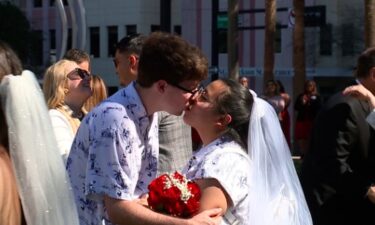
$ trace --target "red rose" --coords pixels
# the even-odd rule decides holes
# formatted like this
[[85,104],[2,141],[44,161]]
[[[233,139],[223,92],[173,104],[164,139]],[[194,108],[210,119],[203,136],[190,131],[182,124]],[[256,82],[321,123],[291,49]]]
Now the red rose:
[[186,218],[192,216],[198,212],[200,206],[200,202],[199,202],[201,195],[199,187],[195,182],[187,180],[186,177],[177,172],[171,174],[164,174],[155,179],[150,183],[148,187],[149,191],[149,196],[147,200],[150,208],[156,211],[169,214],[169,215]]

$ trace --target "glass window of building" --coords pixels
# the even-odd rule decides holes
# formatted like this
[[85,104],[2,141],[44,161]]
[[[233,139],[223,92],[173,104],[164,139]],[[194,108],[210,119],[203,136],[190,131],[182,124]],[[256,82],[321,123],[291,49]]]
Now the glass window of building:
[[42,0],[34,0],[33,2],[33,6],[36,7],[42,7]]
[[49,42],[50,44],[50,49],[56,49],[56,30],[52,29],[49,30],[50,42]]
[[341,34],[342,57],[343,56],[350,56],[354,55],[354,32],[353,32],[355,29],[353,24],[343,24],[341,28],[342,29]]
[[138,33],[137,32],[137,26],[135,25],[126,25],[126,35],[130,35]]
[[108,57],[113,57],[115,53],[115,48],[116,44],[118,41],[118,30],[117,26],[108,26],[107,28],[108,42],[108,46],[107,44],[108,50]]
[[323,55],[328,56],[332,55],[332,26],[331,24],[327,24],[325,25],[320,27],[320,55]]
[[[50,0],[49,2],[49,6],[55,6],[55,1],[57,0]],[[68,0],[63,0],[63,5],[67,6],[68,4]]]
[[221,53],[227,53],[227,29],[219,29],[217,30],[218,36],[218,52]]
[[181,25],[174,25],[173,30],[174,28],[174,33],[180,35],[181,35]]
[[99,27],[91,27],[89,28],[90,32],[90,54],[95,58],[101,57],[100,56],[100,31]]
[[160,31],[160,25],[151,25],[151,32]]
[[72,34],[72,28],[68,28],[68,32],[67,43],[67,50],[71,49],[72,47],[72,37],[73,39]]
[[44,65],[43,64],[43,34],[41,30],[36,30],[32,31],[35,37],[36,37],[35,41],[33,44],[32,49],[33,57],[30,58],[30,64],[36,66]]

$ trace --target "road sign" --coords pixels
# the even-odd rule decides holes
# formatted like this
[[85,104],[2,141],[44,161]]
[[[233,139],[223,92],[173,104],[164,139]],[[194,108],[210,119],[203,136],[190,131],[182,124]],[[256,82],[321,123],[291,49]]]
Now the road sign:
[[217,28],[220,29],[227,29],[228,25],[228,19],[227,14],[219,14],[217,18]]

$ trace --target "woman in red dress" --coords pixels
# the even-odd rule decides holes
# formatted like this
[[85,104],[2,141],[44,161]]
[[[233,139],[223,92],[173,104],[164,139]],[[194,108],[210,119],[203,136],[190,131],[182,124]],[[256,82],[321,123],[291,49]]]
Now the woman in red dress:
[[305,155],[308,149],[308,145],[310,137],[311,129],[315,118],[322,105],[322,101],[320,96],[317,91],[316,83],[311,80],[306,80],[304,87],[304,92],[298,96],[294,105],[294,109],[296,110],[297,114],[295,129],[295,137],[301,156]]

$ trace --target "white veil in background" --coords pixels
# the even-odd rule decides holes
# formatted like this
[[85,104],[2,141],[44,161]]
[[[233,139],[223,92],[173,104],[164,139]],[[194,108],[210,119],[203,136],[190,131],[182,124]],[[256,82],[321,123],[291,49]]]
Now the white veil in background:
[[43,95],[39,85],[36,80],[33,73],[29,71],[24,71],[21,76],[15,76],[9,75],[4,78],[0,86],[0,92],[1,100],[5,113],[9,131],[9,150],[16,178],[25,217],[28,225],[79,225],[78,217],[74,200],[69,181],[62,158],[59,152]]
[[250,197],[250,215],[248,224],[255,225],[312,225],[312,219],[294,166],[289,148],[281,128],[280,123],[273,107],[265,101],[255,97],[249,126],[248,145],[248,152],[253,163]]

